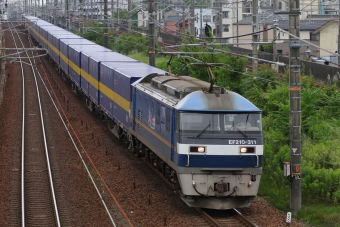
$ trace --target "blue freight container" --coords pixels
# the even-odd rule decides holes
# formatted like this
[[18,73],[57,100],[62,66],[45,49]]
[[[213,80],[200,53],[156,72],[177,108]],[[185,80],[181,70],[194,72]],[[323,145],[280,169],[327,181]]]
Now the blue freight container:
[[31,28],[35,28],[36,30],[37,24],[37,20],[38,22],[39,18],[31,16],[24,16],[23,18],[24,22],[23,20],[25,28],[29,30],[30,32]]
[[123,125],[125,130],[128,130],[129,124],[129,114],[131,99],[131,84],[140,79],[150,74],[156,73],[164,75],[166,72],[162,70],[156,68],[140,62],[102,62],[100,66],[100,77],[99,92],[101,107],[104,112],[110,117]]
[[30,33],[31,33],[34,39],[43,46],[44,45],[42,33],[41,35],[40,31],[41,27],[55,27],[54,25],[49,23],[42,20],[36,20],[31,22],[30,25],[31,27],[28,28]]
[[50,46],[51,49],[52,44],[49,43],[48,38],[50,32],[64,31],[66,31],[61,28],[53,25],[51,26],[40,26],[39,29],[39,34],[41,42],[43,47],[48,50]]
[[95,43],[81,37],[77,38],[79,39],[68,39],[60,38],[59,43],[60,51],[59,56],[60,66],[62,69],[66,74],[67,75],[69,75],[69,62],[68,45],[94,45],[98,46],[99,45]]
[[67,31],[63,32],[59,32],[59,30],[56,34],[53,30],[53,32],[49,32],[48,37],[48,41],[50,45],[49,45],[48,49],[49,53],[52,57],[55,62],[59,65],[60,65],[60,61],[59,57],[60,53],[60,48],[59,39],[63,38],[66,39],[77,39],[82,38],[72,33]]
[[106,48],[99,45],[78,45],[74,44],[76,45],[68,45],[69,64],[69,68],[68,69],[69,75],[78,88],[81,89],[81,52],[95,52],[99,51],[104,52],[110,50]]
[[85,70],[81,72],[82,76],[81,78],[82,82],[81,83],[83,91],[87,91],[85,93],[90,96],[91,99],[95,104],[100,105],[99,94],[100,68],[100,63],[103,62],[116,61],[123,62],[138,62],[138,61],[120,54],[116,52],[111,51],[105,52],[82,52],[82,70]]

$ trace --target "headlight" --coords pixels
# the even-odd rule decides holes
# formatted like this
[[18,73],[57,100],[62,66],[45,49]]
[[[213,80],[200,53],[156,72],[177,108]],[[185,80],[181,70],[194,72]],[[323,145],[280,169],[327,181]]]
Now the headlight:
[[203,147],[198,147],[198,152],[202,153],[205,152],[205,148]]
[[240,153],[255,153],[255,147],[240,147]]
[[247,153],[247,148],[245,147],[241,147],[240,150],[241,153]]
[[203,153],[205,152],[205,147],[201,146],[197,147],[190,147],[190,152],[194,152]]

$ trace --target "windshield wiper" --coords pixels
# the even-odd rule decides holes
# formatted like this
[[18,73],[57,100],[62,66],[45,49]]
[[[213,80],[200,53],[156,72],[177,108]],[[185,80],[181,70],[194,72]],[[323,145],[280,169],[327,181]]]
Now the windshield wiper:
[[212,125],[210,123],[195,137],[199,137]]
[[248,138],[249,136],[234,124],[234,121],[232,125],[230,128],[226,129],[226,131],[228,131],[232,129],[232,128],[236,128],[237,130],[238,131],[242,134]]
[[242,134],[248,138],[249,136],[239,128],[235,125],[233,127],[237,129],[237,131],[238,131]]

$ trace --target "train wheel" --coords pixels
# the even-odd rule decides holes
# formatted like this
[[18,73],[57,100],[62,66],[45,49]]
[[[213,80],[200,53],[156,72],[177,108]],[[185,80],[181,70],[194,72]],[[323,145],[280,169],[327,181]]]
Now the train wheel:
[[146,163],[150,163],[150,158],[149,149],[147,148],[146,147],[144,153],[145,151],[145,161]]
[[140,142],[139,145],[138,149],[139,157],[141,157],[145,156],[145,148],[144,144]]

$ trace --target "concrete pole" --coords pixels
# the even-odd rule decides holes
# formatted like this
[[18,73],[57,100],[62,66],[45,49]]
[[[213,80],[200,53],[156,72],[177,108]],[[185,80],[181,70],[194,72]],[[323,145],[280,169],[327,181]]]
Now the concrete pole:
[[57,25],[57,18],[55,17],[57,17],[56,13],[56,9],[58,2],[58,0],[54,0],[53,15],[53,24],[56,25]]
[[[290,96],[290,157],[291,161],[290,190],[290,208],[292,212],[296,214],[301,208],[301,158],[302,154],[301,141],[301,93],[300,70],[300,48],[301,44],[299,39],[289,36],[290,43],[289,70]],[[290,0],[289,29],[289,33],[297,37],[300,37],[300,0]]]
[[[339,14],[338,30],[338,49],[337,54],[339,55],[340,53],[340,0],[338,0],[339,6],[338,14]],[[340,56],[338,56],[337,55],[338,63],[338,67],[340,67]]]
[[[276,16],[274,16],[273,19],[273,41],[276,40],[277,35],[277,31],[276,26],[278,25],[277,22]],[[275,42],[273,44],[273,61],[276,62],[277,62],[277,46]],[[277,0],[273,0],[273,8],[274,14],[277,9]]]
[[66,23],[66,30],[69,30],[69,25],[70,21],[68,20],[70,20],[69,13],[69,0],[65,0],[65,9],[66,17],[65,15]]
[[117,0],[117,23],[119,23],[119,0]]
[[154,0],[149,0],[149,20],[148,18],[149,26],[149,65],[151,66],[155,66],[155,37],[154,32],[155,18],[154,14],[155,10],[155,5]]
[[90,5],[90,10],[91,8],[90,12],[90,16],[92,22],[93,16],[93,0],[91,0]]
[[113,4],[114,0],[111,0],[111,19],[113,23],[114,15],[114,7],[113,9],[114,3]]
[[204,33],[202,32],[203,30],[202,31],[203,27],[203,21],[202,10],[202,6],[200,6],[200,38],[203,38],[205,36],[203,35]]
[[[157,37],[161,37],[161,30],[165,28],[163,27],[162,27],[163,11],[164,10],[160,10],[157,8],[158,21],[157,28]],[[164,9],[164,5],[162,8]],[[164,23],[164,20],[163,21]]]
[[236,0],[237,2],[237,8],[236,15],[237,19],[236,17],[237,22],[236,20],[237,26],[236,32],[237,38],[237,47],[239,47],[239,26],[238,22],[239,20],[239,4],[238,6],[239,1],[237,0]]
[[222,43],[223,32],[222,21],[223,16],[222,9],[222,0],[219,0],[218,8],[219,14],[219,25],[220,33],[219,37],[221,38],[219,42]]
[[190,30],[191,36],[195,37],[196,36],[195,33],[195,15],[194,11],[195,7],[195,0],[191,0],[190,11]]
[[108,9],[107,4],[107,0],[104,0],[104,27],[105,25],[104,30],[104,47],[108,48],[108,16],[107,16],[108,14],[107,13]]
[[83,22],[84,18],[83,11],[83,0],[79,0],[80,9],[78,10],[80,11],[79,14],[79,20],[80,18],[79,23],[80,29],[79,27],[80,31],[79,29],[80,33],[80,36],[83,36]]
[[[256,33],[254,32],[259,32],[257,20],[258,8],[258,0],[253,0],[252,3],[252,9],[253,25],[252,23],[253,28],[253,32],[252,39],[253,42],[258,42],[258,33]],[[258,70],[258,44],[252,44],[252,55],[253,59],[252,62],[253,72],[259,71]]]
[[102,1],[98,2],[100,3],[100,20],[103,20],[103,2]]
[[158,27],[159,27],[157,22],[158,22],[157,18],[158,12],[158,3],[156,2],[153,4],[155,5],[154,8],[154,23],[155,21],[154,30],[154,36],[156,40],[156,37],[158,37]]
[[182,11],[182,34],[184,34],[185,30],[185,24],[186,26],[185,20],[186,16],[185,11],[185,4],[184,0],[183,0]]
[[132,17],[131,19],[132,13],[131,14],[132,6],[132,1],[130,0],[128,0],[128,19],[129,17],[128,22],[128,28],[130,32],[132,25]]

